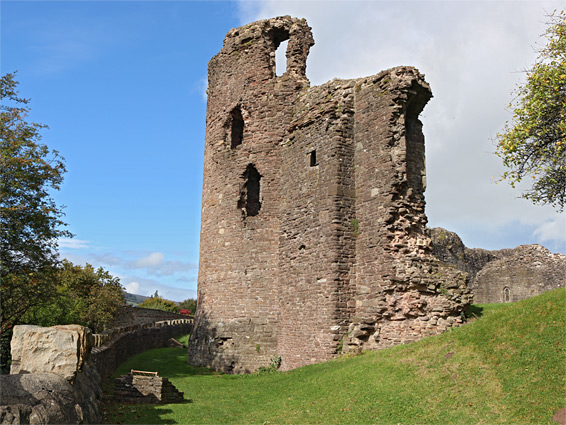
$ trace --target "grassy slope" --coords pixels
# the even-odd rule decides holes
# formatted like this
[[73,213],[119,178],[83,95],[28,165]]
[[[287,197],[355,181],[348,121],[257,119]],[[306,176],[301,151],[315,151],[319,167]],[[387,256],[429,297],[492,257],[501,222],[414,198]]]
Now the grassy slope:
[[145,352],[128,360],[117,372],[124,373],[130,369],[157,370],[172,381],[185,395],[188,403],[151,406],[107,404],[105,422],[134,423],[431,423],[485,424],[508,423],[519,424],[552,423],[551,418],[556,411],[565,406],[566,360],[565,335],[566,323],[566,290],[562,289],[513,304],[484,306],[483,316],[472,324],[413,344],[301,368],[285,373],[240,376],[216,375],[204,369],[192,368],[186,364],[186,352],[182,349],[162,349]]

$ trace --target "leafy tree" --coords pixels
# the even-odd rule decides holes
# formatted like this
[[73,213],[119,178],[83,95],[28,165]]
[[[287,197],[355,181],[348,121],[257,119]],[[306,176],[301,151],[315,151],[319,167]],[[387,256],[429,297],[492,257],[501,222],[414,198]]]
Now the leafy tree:
[[26,122],[26,118],[30,110],[28,106],[29,100],[18,96],[15,74],[11,73],[0,77],[0,299],[0,367],[4,372],[8,364],[11,333],[12,328],[30,308],[41,304],[55,294],[54,276],[57,263],[57,238],[73,236],[67,231],[63,230],[62,209],[56,205],[49,192],[60,188],[65,170],[63,159],[58,153],[39,143],[41,139],[40,130],[47,127],[42,124]]
[[532,177],[532,187],[521,196],[536,203],[553,205],[558,211],[563,211],[566,198],[566,25],[566,14],[562,11],[551,14],[546,33],[547,44],[539,52],[537,63],[528,71],[526,84],[516,90],[517,97],[510,105],[514,113],[512,122],[506,124],[503,132],[497,135],[497,154],[508,169],[501,178],[508,180],[512,187],[527,177]]
[[56,277],[56,294],[51,300],[29,310],[21,322],[43,326],[51,326],[61,324],[79,324],[90,328],[95,332],[100,332],[111,326],[118,310],[125,302],[124,294],[118,278],[114,277],[102,268],[95,269],[89,263],[84,266],[75,265],[64,259],[62,265],[58,270]]
[[196,299],[189,298],[181,302],[180,302],[178,306],[179,310],[184,309],[186,309],[190,311],[193,316],[196,311],[197,303]]
[[30,109],[26,106],[30,100],[18,97],[16,74],[7,74],[0,79],[1,106],[0,111],[0,293],[2,299],[1,318],[1,329],[2,333],[11,328],[28,309],[45,301],[54,293],[53,277],[54,267],[58,264],[57,251],[57,239],[64,236],[72,237],[68,231],[63,230],[62,209],[56,205],[50,194],[50,190],[59,190],[65,170],[63,159],[58,153],[39,143],[41,139],[40,131],[45,125],[25,121]]
[[141,308],[145,308],[156,309],[171,312],[178,313],[179,308],[176,302],[167,300],[158,295],[158,291],[153,295],[149,298],[145,299],[139,306]]

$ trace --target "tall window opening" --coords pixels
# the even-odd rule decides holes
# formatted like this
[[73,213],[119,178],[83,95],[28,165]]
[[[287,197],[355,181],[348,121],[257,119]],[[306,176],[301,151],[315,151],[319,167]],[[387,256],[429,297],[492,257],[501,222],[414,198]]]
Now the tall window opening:
[[238,106],[232,110],[231,115],[231,148],[233,149],[242,143],[243,140],[244,122],[242,115],[241,108]]
[[510,288],[509,287],[505,287],[504,290],[504,302],[506,302],[506,303],[511,301],[510,290]]
[[275,54],[275,60],[273,72],[276,76],[281,76],[286,72],[287,66],[287,60],[286,56],[288,45],[289,35],[289,31],[284,29],[278,28],[280,29],[272,29],[271,35],[273,42],[273,50]]
[[257,216],[261,208],[260,195],[260,184],[261,176],[253,164],[249,164],[242,176],[244,183],[240,192],[240,198],[238,202],[238,208],[243,212],[244,216]]
[[277,48],[275,53],[276,67],[275,65],[276,71],[276,76],[282,76],[286,72],[287,64],[286,53],[289,39],[281,42]]

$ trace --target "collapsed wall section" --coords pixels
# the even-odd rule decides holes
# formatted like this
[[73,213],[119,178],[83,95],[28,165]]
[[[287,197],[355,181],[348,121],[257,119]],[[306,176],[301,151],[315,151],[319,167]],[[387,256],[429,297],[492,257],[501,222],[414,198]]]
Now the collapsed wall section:
[[357,226],[355,280],[355,312],[344,338],[344,348],[382,348],[419,339],[461,323],[463,306],[468,302],[465,276],[454,269],[444,267],[431,256],[430,239],[426,233],[426,222],[424,193],[426,185],[425,176],[424,136],[418,116],[432,95],[429,86],[413,67],[398,67],[367,78],[358,80],[355,87],[355,119],[354,136],[356,175],[356,219]]

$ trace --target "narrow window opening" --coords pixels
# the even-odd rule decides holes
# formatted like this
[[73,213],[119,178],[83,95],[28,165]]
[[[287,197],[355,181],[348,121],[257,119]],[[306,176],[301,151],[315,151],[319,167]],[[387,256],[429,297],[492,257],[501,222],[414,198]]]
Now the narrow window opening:
[[309,153],[309,164],[312,168],[313,167],[318,165],[316,154],[316,150],[314,150]]
[[274,54],[274,63],[272,63],[273,69],[272,71],[275,76],[281,76],[286,72],[287,68],[287,61],[286,57],[287,55],[288,41],[290,37],[288,30],[281,28],[274,28],[271,32],[272,46]]
[[231,115],[231,148],[233,149],[238,146],[242,144],[243,139],[244,123],[240,107],[237,107],[232,110]]
[[510,289],[509,287],[505,287],[504,290],[504,302],[506,302],[506,303],[511,301],[510,293]]
[[276,48],[275,55],[275,60],[276,76],[282,76],[286,72],[287,66],[287,62],[286,55],[288,43],[289,40],[285,40],[279,44],[280,45]]
[[261,208],[260,195],[260,184],[261,176],[253,164],[249,164],[242,176],[244,183],[240,192],[240,198],[238,202],[238,207],[242,212],[244,216],[257,216]]

